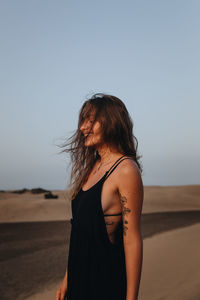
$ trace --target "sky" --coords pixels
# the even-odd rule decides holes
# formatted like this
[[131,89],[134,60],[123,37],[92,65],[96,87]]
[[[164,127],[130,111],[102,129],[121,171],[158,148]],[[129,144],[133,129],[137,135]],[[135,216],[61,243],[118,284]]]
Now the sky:
[[200,2],[192,0],[162,0],[120,1],[116,0],[88,1],[71,1],[7,0],[0,2],[0,118],[1,122],[0,131],[1,146],[0,151],[1,164],[0,169],[0,189],[14,189],[42,187],[48,189],[66,189],[69,176],[69,156],[59,153],[60,149],[56,144],[60,144],[76,130],[79,111],[84,101],[94,93],[101,92],[108,93],[116,96],[124,102],[132,118],[134,125],[133,131],[138,140],[138,149],[143,167],[142,181],[144,185],[173,185],[200,184],[200,141],[199,132],[200,92],[199,88],[200,70]]

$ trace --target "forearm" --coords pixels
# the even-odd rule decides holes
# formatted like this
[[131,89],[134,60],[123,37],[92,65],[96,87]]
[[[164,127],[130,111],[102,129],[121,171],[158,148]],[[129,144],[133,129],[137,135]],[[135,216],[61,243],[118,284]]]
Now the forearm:
[[126,300],[137,300],[138,298],[139,288],[141,275],[143,256],[143,241],[141,236],[138,236],[134,241],[134,243],[130,243],[130,244],[126,246],[125,257],[126,255],[126,265],[127,285],[127,289]]
[[68,273],[67,271],[67,267],[66,269],[66,273],[65,271],[64,279],[68,280],[67,279]]

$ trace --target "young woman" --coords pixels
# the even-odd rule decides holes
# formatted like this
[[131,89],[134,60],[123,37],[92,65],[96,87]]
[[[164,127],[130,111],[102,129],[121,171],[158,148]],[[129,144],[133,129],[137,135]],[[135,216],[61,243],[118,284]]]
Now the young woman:
[[133,124],[124,103],[116,97],[104,94],[96,94],[84,103],[80,111],[77,132],[71,137],[71,142],[64,145],[66,147],[63,151],[70,152],[72,163],[71,183],[72,187],[71,191],[72,207],[71,231],[67,269],[63,280],[56,294],[56,300],[137,300],[138,296],[142,265],[143,251],[143,243],[141,233],[141,216],[143,200],[143,185],[141,176],[142,170],[137,153],[138,142],[132,131]]

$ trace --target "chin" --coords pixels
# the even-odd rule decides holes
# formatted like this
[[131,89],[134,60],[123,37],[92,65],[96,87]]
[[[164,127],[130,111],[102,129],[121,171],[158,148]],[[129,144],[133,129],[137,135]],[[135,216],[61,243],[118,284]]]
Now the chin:
[[97,143],[93,143],[88,141],[88,143],[86,140],[85,145],[85,147],[93,147],[99,145]]
[[85,142],[85,147],[91,147],[95,145],[93,143]]

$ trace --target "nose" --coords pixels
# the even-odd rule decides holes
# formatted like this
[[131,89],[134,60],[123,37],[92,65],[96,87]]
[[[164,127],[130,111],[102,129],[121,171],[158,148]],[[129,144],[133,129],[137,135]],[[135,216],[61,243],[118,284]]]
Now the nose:
[[80,129],[82,131],[85,129],[86,123],[85,121],[81,124]]
[[80,129],[82,132],[86,131],[90,129],[89,125],[90,125],[89,121],[85,120],[84,120],[80,127]]

